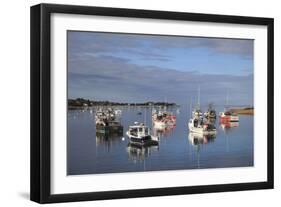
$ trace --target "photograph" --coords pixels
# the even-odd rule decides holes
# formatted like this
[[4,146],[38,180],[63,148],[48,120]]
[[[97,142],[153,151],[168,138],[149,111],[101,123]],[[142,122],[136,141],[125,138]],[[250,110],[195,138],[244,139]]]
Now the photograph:
[[238,167],[254,167],[254,39],[243,39],[212,37],[122,33],[67,30],[67,172],[67,176],[91,174],[118,173],[178,170],[189,170]]

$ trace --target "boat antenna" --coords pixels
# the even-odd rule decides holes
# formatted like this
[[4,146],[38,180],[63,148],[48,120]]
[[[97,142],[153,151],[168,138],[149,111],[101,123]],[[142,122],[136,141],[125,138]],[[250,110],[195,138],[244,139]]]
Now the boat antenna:
[[144,108],[144,125],[146,125],[146,108]]
[[190,112],[190,117],[192,117],[192,97],[190,100],[190,110],[189,108]]
[[200,110],[200,86],[199,84],[198,91],[198,106]]
[[229,91],[227,89],[226,102],[226,108],[228,108],[229,100]]
[[168,110],[167,109],[167,97],[165,96],[164,100],[165,98],[164,103],[164,111]]

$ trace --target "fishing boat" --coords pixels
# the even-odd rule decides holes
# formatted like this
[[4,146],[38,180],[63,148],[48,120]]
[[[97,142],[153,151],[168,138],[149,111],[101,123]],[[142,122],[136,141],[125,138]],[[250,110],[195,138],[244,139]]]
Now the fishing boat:
[[194,118],[201,119],[203,118],[203,114],[200,108],[200,87],[199,85],[198,89],[197,104],[193,111],[192,110],[192,115]]
[[[199,134],[206,135],[216,134],[216,129],[215,124],[205,119],[204,118],[200,108],[200,86],[198,89],[198,101],[197,106],[194,111],[193,109],[192,116],[188,123],[189,131],[195,133]],[[192,103],[190,103],[190,110],[191,112],[192,104]]]
[[[220,123],[231,122],[239,122],[239,118],[238,114],[235,113],[230,110],[227,110],[226,107],[222,113],[221,111],[219,115],[220,119]],[[226,102],[226,106],[228,106],[228,94],[227,92]]]
[[159,138],[150,134],[150,129],[142,123],[135,122],[134,125],[130,126],[129,125],[129,129],[126,133],[130,140],[130,142],[134,143],[145,144],[158,144]]
[[208,110],[204,113],[204,117],[208,119],[216,119],[216,112],[214,108],[213,110],[213,105],[211,104],[209,104]]
[[203,120],[203,118],[198,118],[195,117],[191,118],[188,124],[188,125],[190,132],[192,132],[200,134],[207,135],[216,134],[216,129],[215,125]]
[[239,122],[239,118],[238,114],[235,113],[229,110],[227,112],[227,110],[225,111],[220,113],[219,118],[220,116],[220,121],[221,123],[230,122]]
[[172,115],[174,114],[172,112],[162,111],[159,110],[159,111],[154,112],[152,115],[152,119],[154,128],[160,128],[158,129],[166,128],[168,126],[175,126],[176,124],[176,115]]
[[167,99],[165,96],[164,106],[163,108],[155,109],[152,110],[152,121],[154,128],[158,128],[161,129],[165,128],[169,126],[176,126],[176,115],[172,114],[174,113],[172,112],[167,111]]
[[201,108],[195,108],[197,109],[193,110],[192,114],[194,118],[195,117],[199,119],[203,118],[203,114],[201,110],[199,109]]
[[98,110],[95,115],[96,131],[98,133],[108,133],[106,134],[115,133],[122,134],[123,132],[123,127],[119,121],[117,121],[116,115],[114,111],[110,108],[106,109],[100,110]]

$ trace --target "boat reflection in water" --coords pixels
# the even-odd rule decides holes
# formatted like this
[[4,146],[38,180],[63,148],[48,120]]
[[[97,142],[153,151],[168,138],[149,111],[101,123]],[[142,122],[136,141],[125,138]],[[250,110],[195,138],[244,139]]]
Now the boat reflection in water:
[[96,147],[101,146],[105,148],[107,152],[110,152],[112,146],[116,144],[117,145],[119,145],[122,141],[122,136],[123,134],[117,131],[117,132],[110,133],[96,132]]
[[140,144],[133,142],[129,142],[127,148],[127,152],[130,160],[134,161],[136,164],[136,162],[145,161],[146,158],[150,156],[153,152],[158,151],[159,151],[159,145],[157,144]]
[[226,138],[226,151],[229,152],[231,147],[230,145],[229,136],[231,132],[239,127],[239,122],[231,122],[227,121],[229,122],[220,122],[220,125],[224,133],[223,132],[224,136],[225,140]]
[[206,118],[206,121],[211,124],[215,125],[216,123],[216,118]]
[[155,127],[154,125],[152,131],[154,135],[160,138],[163,137],[168,137],[171,133],[172,135],[173,130],[177,127],[174,125],[172,126]]
[[222,130],[226,132],[231,130],[231,128],[234,128],[239,127],[239,122],[220,122],[220,127],[221,125]]
[[216,137],[216,135],[214,134],[205,135],[197,133],[194,133],[190,132],[189,135],[189,142],[194,146],[200,145],[207,144],[211,142],[215,142],[214,141]]
[[197,166],[198,169],[201,168],[200,165],[200,152],[203,145],[208,144],[215,141],[216,135],[217,134],[211,134],[205,135],[197,133],[190,132],[188,136],[189,141],[192,146],[194,146],[195,150],[196,150],[196,154]]

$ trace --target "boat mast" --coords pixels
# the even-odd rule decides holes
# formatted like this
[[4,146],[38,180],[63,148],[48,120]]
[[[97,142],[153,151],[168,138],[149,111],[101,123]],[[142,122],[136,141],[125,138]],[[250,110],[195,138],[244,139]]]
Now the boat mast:
[[229,103],[229,92],[227,90],[226,103],[227,107]]
[[167,109],[167,97],[165,95],[164,102],[164,110],[166,113]]
[[225,110],[227,110],[229,102],[229,91],[227,89],[226,100]]
[[144,110],[144,125],[146,125],[146,107]]
[[192,97],[190,100],[190,110],[189,108],[190,112],[190,116],[192,119]]
[[198,109],[200,109],[200,86],[199,84],[198,91],[198,101],[197,99],[198,103],[197,102],[198,105]]

